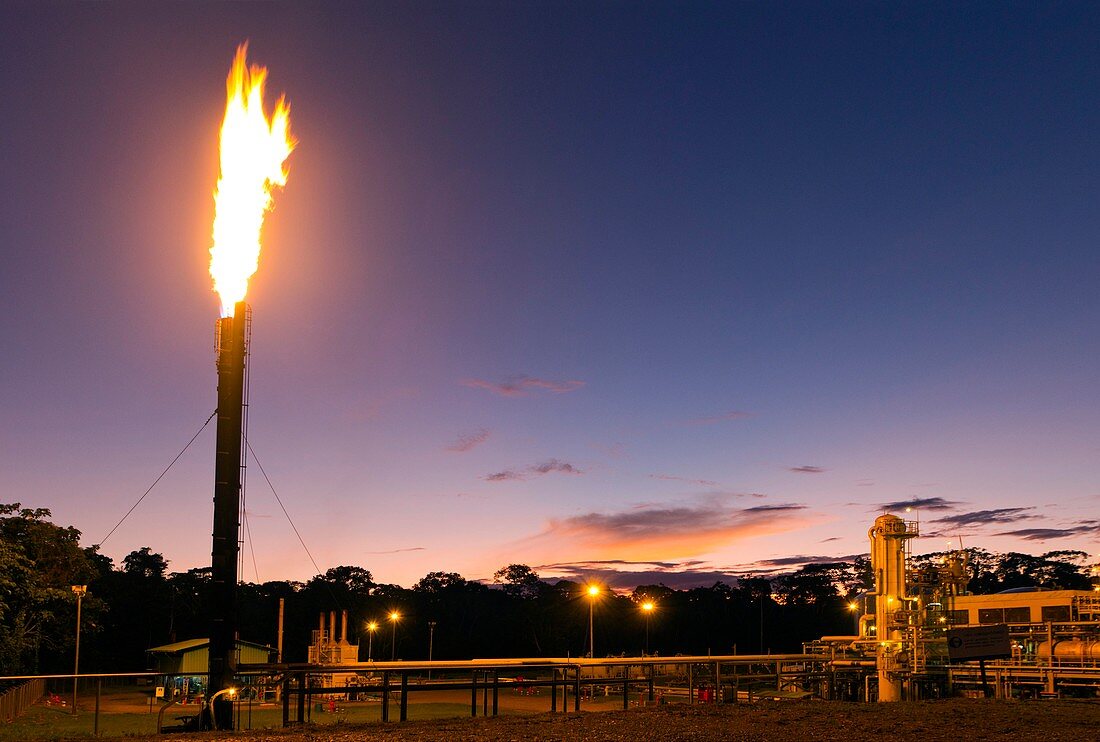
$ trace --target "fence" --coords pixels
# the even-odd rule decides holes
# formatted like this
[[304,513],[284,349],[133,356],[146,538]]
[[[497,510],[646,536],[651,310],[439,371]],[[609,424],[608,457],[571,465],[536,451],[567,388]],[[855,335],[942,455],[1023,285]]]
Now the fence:
[[[411,719],[561,711],[598,710],[656,703],[724,703],[795,693],[822,695],[829,678],[825,659],[803,655],[610,658],[598,659],[543,658],[420,662],[375,662],[337,666],[307,665],[243,665],[238,668],[234,699],[234,729],[256,729],[310,723],[401,721]],[[8,693],[22,692],[21,711],[52,690],[61,698],[57,705],[46,704],[12,723],[0,724],[0,742],[86,735],[151,735],[164,731],[196,728],[206,700],[203,673],[172,675],[145,673],[80,674],[77,706],[70,704],[73,675],[0,677],[0,681],[22,683]],[[4,720],[10,721],[16,714],[5,711]]]
[[0,719],[10,722],[22,714],[26,709],[44,696],[46,688],[46,681],[42,677],[29,680],[0,693]]

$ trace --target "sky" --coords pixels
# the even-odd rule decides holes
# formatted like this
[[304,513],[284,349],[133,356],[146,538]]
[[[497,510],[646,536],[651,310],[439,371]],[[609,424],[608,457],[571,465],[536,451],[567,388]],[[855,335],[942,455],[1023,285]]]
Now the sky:
[[[402,2],[362,3],[0,3],[0,302],[0,499],[48,509],[116,560],[145,545],[164,554],[174,571],[209,564],[214,440],[212,423],[108,540],[104,539],[216,407],[213,335],[219,305],[207,272],[225,78],[238,43],[270,71],[268,97],[285,92],[297,148],[264,229],[260,264],[246,297],[253,310],[244,580],[305,579],[334,565],[363,565],[381,582],[409,585],[433,570],[487,580],[504,564],[527,563],[545,577],[597,577],[620,587],[661,581],[677,587],[867,553],[867,528],[884,509],[920,520],[919,554],[957,545],[1035,553],[1071,548],[1098,554],[1100,209],[1100,8],[1089,3]],[[275,488],[313,558],[303,549],[270,489]]]

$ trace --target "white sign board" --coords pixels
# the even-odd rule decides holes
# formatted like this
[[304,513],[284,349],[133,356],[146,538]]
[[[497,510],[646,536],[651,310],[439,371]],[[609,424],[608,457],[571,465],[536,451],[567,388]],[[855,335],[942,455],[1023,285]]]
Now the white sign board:
[[989,659],[1011,658],[1011,643],[1007,624],[995,624],[993,625],[948,629],[947,634],[948,655],[951,662]]

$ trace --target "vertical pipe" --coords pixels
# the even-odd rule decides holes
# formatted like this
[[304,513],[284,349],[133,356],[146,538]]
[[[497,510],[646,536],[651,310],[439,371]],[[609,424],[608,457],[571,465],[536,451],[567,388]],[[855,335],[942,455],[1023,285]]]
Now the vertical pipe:
[[289,675],[284,675],[281,683],[282,703],[282,726],[285,727],[289,726],[290,714]]
[[102,678],[96,678],[95,695],[95,710],[93,736],[99,736],[100,715]]
[[477,717],[477,671],[473,669],[471,677],[471,717]]
[[551,687],[550,685],[551,693],[551,712],[557,712],[557,700],[558,688],[557,684],[558,676],[558,668],[552,668]]
[[687,672],[689,704],[694,704],[695,700],[694,695],[694,687],[693,668],[690,662],[688,663]]
[[494,670],[493,677],[493,689],[492,696],[493,700],[492,705],[492,714],[494,717],[498,716],[499,708],[499,671]]
[[401,693],[399,717],[399,721],[403,722],[407,721],[408,715],[408,672],[401,672]]
[[714,702],[717,704],[722,703],[721,684],[721,663],[717,661],[715,663],[715,697]]
[[650,663],[648,670],[648,700],[651,704],[655,701],[654,690],[655,679],[654,679],[656,666]]
[[329,623],[328,642],[332,643],[336,641],[336,615],[335,611],[329,611]]
[[[213,525],[212,534],[209,669],[208,698],[232,686],[236,665],[235,646],[237,626],[237,593],[243,446],[244,379],[247,351],[246,342],[247,307],[243,300],[234,306],[234,316],[220,319],[219,347],[217,356],[218,394]],[[226,694],[218,698],[211,709],[215,727],[225,729],[231,728],[233,703]]]
[[298,694],[296,708],[297,723],[302,724],[305,720],[305,705],[306,701],[305,684],[305,672],[299,672],[297,676],[297,688]]
[[348,613],[347,609],[343,609],[341,613],[341,628],[339,641],[344,644],[347,640],[347,629]]
[[629,709],[629,677],[630,667],[626,665],[623,669],[624,673],[623,682],[623,695],[622,699],[623,705],[623,709],[625,710]]
[[389,722],[389,708],[390,686],[390,675],[389,671],[384,671],[383,674],[382,695],[381,716],[381,722]]
[[579,665],[575,668],[574,681],[574,710],[579,713],[581,706],[581,669]]

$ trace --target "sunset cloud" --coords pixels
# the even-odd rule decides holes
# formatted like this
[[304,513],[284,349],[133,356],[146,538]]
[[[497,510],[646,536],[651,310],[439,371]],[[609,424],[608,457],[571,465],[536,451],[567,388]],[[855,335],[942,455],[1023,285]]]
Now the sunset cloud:
[[975,511],[946,516],[934,520],[933,522],[956,526],[978,526],[994,524],[1005,524],[1039,517],[1028,513],[1034,507],[1014,507]]
[[551,459],[540,463],[530,465],[520,470],[509,469],[484,476],[485,481],[494,482],[524,480],[532,477],[541,476],[552,473],[579,475],[584,472],[572,464],[555,459]]
[[753,417],[753,413],[735,410],[716,415],[701,417],[685,420],[683,424],[692,425],[705,425],[712,424],[734,420],[739,420]]
[[738,575],[712,565],[702,566],[700,562],[694,560],[679,562],[657,562],[614,560],[553,563],[540,565],[534,568],[545,579],[552,581],[562,579],[578,582],[596,581],[606,585],[612,590],[625,591],[644,585],[662,584],[670,588],[679,590],[713,586],[717,581],[735,585]]
[[498,482],[518,480],[523,480],[525,477],[519,472],[512,470],[504,470],[499,472],[489,474],[484,477],[485,481],[492,482]]
[[468,387],[483,389],[504,397],[521,397],[530,396],[536,393],[543,392],[558,394],[576,391],[585,385],[585,381],[575,380],[556,381],[522,375],[508,378],[502,381],[494,382],[482,379],[464,379],[461,384]]
[[718,486],[718,482],[710,480],[700,479],[696,479],[672,475],[660,474],[649,474],[648,477],[654,479],[664,481],[671,481],[682,482],[707,487],[714,487]]
[[993,534],[999,536],[1009,536],[1031,541],[1041,541],[1061,539],[1084,534],[1100,532],[1100,525],[1089,523],[1084,523],[1066,528],[1035,528],[1007,531]]
[[447,451],[458,452],[467,452],[488,440],[491,434],[490,430],[484,429],[460,434],[456,441],[447,447]]
[[[767,572],[779,570],[788,570],[792,568],[799,568],[812,564],[829,564],[843,562],[853,562],[858,556],[867,556],[864,554],[855,554],[851,555],[832,556],[822,555],[799,555],[759,560],[742,567],[751,568],[753,572]],[[742,564],[737,566],[741,568]]]
[[903,510],[907,507],[930,511],[951,510],[962,504],[961,502],[951,501],[945,499],[941,497],[930,497],[926,498],[913,498],[906,500],[900,500],[879,504],[872,510]]
[[792,467],[787,470],[794,473],[809,474],[818,474],[826,472],[828,470],[819,466],[804,465],[802,466]]
[[706,553],[735,540],[790,531],[806,525],[805,506],[794,504],[764,505],[740,509],[729,507],[720,501],[714,500],[698,505],[658,506],[649,505],[613,513],[593,512],[550,521],[544,536],[572,542],[576,548],[585,550],[595,558],[607,555],[630,560],[692,556]]

